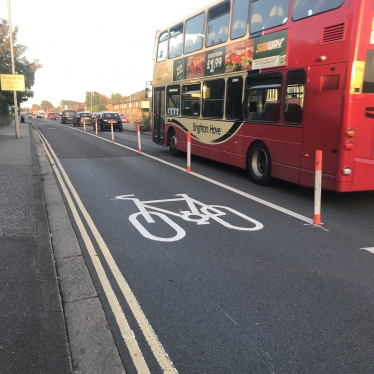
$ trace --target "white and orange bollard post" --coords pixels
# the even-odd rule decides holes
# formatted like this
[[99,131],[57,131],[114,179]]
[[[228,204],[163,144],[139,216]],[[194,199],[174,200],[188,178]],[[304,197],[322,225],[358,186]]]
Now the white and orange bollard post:
[[137,127],[138,141],[138,152],[142,152],[141,144],[140,129],[140,125],[141,124],[137,123]]
[[95,129],[96,137],[98,137],[98,129],[97,124],[98,126],[98,121],[96,117],[95,122]]
[[86,127],[85,120],[83,120],[84,131],[86,134]]
[[187,172],[191,172],[191,133],[189,130],[187,133]]
[[313,220],[314,225],[321,225],[321,196],[322,174],[322,153],[321,149],[316,151],[315,166],[315,184],[314,205],[314,222]]
[[111,120],[110,123],[111,129],[112,139],[112,143],[114,143],[114,133],[113,124],[113,120]]

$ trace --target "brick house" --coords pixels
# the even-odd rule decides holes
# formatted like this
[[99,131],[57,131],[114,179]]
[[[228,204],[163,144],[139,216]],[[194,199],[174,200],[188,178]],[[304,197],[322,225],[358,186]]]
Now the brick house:
[[119,102],[114,104],[114,111],[118,113],[123,113],[130,117],[130,122],[133,122],[137,120],[142,118],[143,114],[149,114],[149,100],[145,96],[145,90],[137,92],[126,97]]

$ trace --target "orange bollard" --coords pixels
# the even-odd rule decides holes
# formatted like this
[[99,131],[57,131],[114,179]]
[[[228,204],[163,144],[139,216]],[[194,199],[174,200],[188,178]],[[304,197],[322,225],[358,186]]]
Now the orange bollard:
[[322,167],[322,153],[321,149],[316,151],[315,172],[315,184],[314,205],[314,222],[312,222],[316,225],[320,225],[321,223],[321,189]]
[[95,122],[95,127],[96,133],[96,137],[98,137],[98,132],[97,123],[98,121],[96,117]]
[[113,124],[113,120],[111,120],[110,123],[111,127],[112,139],[112,143],[114,143],[114,135]]
[[187,133],[187,172],[190,172],[191,170],[191,133],[189,130]]
[[84,130],[85,134],[86,133],[86,129],[85,120],[83,120]]
[[137,127],[138,141],[138,152],[142,152],[141,145],[140,129],[140,125],[141,124],[137,123]]

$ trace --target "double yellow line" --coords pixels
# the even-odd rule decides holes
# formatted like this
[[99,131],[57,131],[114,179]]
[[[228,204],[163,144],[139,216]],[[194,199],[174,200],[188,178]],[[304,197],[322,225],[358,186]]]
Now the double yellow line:
[[54,151],[40,131],[36,128],[39,137],[41,141],[70,208],[77,226],[83,239],[93,264],[119,328],[122,336],[131,356],[138,373],[145,374],[150,373],[148,366],[140,349],[134,334],[130,327],[104,269],[99,257],[96,252],[92,242],[83,223],[78,211],[82,214],[99,248],[121,291],[139,326],[152,352],[163,372],[164,373],[176,374],[178,373],[151,326],[123,275],[114,260],[107,246],[83,204]]

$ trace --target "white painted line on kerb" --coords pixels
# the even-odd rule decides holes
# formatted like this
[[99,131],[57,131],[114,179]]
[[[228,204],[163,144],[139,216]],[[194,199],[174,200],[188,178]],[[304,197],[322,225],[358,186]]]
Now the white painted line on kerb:
[[[230,191],[261,204],[283,213],[293,217],[309,224],[313,224],[313,219],[307,217],[280,206],[272,203],[260,198],[222,183],[205,176],[199,174],[194,172],[189,172],[188,174],[204,180],[208,182],[216,185]],[[114,142],[114,144],[127,149],[136,153],[155,160],[182,171],[186,172],[185,168],[181,167],[143,152],[141,153],[134,149],[119,143]],[[72,128],[68,126],[64,126],[72,130],[83,132],[77,129]],[[106,141],[111,142],[111,140],[100,137],[98,138]],[[94,136],[94,134],[85,133],[89,135]]]
[[366,250],[374,254],[374,247],[369,247],[365,248],[359,248],[362,250]]
[[[74,198],[76,203],[92,232],[99,247],[127,302],[153,353],[163,372],[169,374],[176,374],[178,373],[169,357],[155,333],[128,284],[114,260],[107,246],[88,213],[80,198],[63,168],[52,148],[42,134],[40,132],[40,135],[48,146],[52,154],[54,162],[57,164]],[[148,373],[149,371],[138,370],[139,374]],[[121,310],[123,317],[127,323],[122,310]],[[103,269],[103,276],[107,279]],[[112,291],[110,284],[107,285]],[[141,358],[144,359],[140,351]],[[133,360],[137,358],[133,356]],[[96,253],[93,254],[97,257]],[[136,343],[134,335],[133,337]]]

